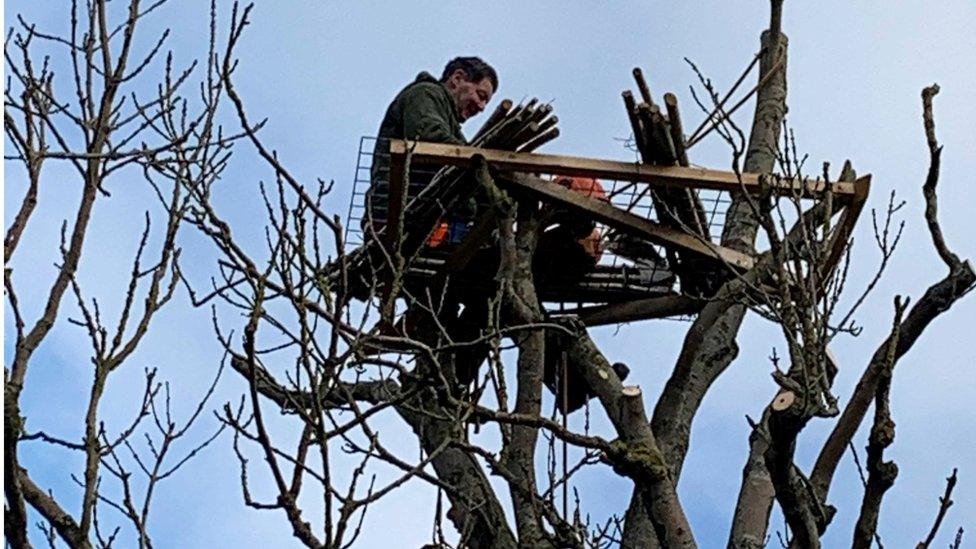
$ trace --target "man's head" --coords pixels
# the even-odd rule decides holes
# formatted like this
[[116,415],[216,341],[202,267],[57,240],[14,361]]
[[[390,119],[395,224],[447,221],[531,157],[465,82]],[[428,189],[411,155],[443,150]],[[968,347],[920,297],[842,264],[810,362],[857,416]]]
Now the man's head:
[[459,117],[462,122],[474,116],[483,110],[498,87],[498,78],[494,69],[478,57],[457,57],[449,62],[445,67],[441,80],[449,91],[457,106]]

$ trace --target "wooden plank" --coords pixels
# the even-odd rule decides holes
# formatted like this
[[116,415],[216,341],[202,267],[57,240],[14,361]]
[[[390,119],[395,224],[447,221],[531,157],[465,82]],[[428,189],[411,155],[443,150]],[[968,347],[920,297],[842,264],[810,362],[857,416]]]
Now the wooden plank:
[[754,260],[752,256],[714,244],[680,230],[669,227],[614,207],[610,203],[586,196],[537,177],[524,174],[512,174],[507,177],[500,177],[496,180],[502,186],[514,187],[528,192],[550,203],[555,202],[574,210],[584,212],[594,219],[612,227],[666,246],[678,247],[708,257],[716,258],[742,270],[747,270],[753,266]]
[[821,279],[825,285],[828,278],[844,253],[847,242],[853,232],[854,227],[866,202],[870,189],[872,175],[868,174],[857,179],[853,184],[856,193],[848,206],[844,210],[839,221],[829,247],[830,251],[821,271]]
[[[734,172],[692,167],[672,166],[658,166],[590,158],[547,154],[521,153],[456,145],[398,140],[391,140],[390,147],[391,155],[406,155],[409,147],[411,151],[411,162],[445,165],[467,165],[473,156],[480,155],[495,169],[503,171],[516,171],[562,175],[575,175],[692,189],[709,189],[736,192],[744,188],[748,191],[760,190],[759,174],[743,173],[740,180]],[[823,193],[825,186],[823,182],[811,181],[804,186],[795,182],[774,182],[769,184],[776,193],[783,195],[799,193],[802,189],[806,196],[813,197]],[[835,183],[833,187],[836,197],[845,200],[853,197],[855,192],[854,183]]]

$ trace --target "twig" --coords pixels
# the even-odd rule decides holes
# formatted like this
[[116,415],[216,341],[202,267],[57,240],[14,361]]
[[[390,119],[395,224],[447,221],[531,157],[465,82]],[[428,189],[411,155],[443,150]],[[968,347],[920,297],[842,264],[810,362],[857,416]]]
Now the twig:
[[[934,523],[927,537],[916,546],[916,549],[927,549],[935,538],[948,510],[954,503],[951,497],[952,492],[957,482],[957,469],[954,468],[952,473],[946,480],[946,487],[943,496],[939,497],[940,506]],[[962,536],[957,534],[957,538]]]

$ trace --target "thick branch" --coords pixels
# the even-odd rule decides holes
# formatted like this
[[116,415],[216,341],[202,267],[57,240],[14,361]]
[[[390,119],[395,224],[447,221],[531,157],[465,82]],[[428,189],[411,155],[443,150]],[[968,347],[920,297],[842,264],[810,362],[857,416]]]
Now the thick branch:
[[[899,336],[895,350],[895,362],[908,352],[932,321],[946,311],[976,286],[976,275],[969,261],[962,261],[945,246],[937,216],[935,189],[938,177],[938,161],[940,148],[935,140],[934,125],[931,121],[931,97],[936,93],[932,88],[927,88],[923,95],[926,123],[926,132],[934,165],[930,169],[923,188],[927,204],[925,217],[937,250],[951,271],[946,277],[929,287],[911,310],[899,328]],[[891,339],[890,336],[875,352],[835,427],[822,448],[810,477],[823,498],[826,499],[834,473],[843,455],[864,417],[877,388]]]
[[[676,365],[655,408],[652,423],[674,478],[678,480],[688,446],[691,424],[705,394],[716,379],[731,363],[738,354],[737,335],[747,307],[739,301],[715,300],[706,305],[688,332]],[[759,90],[745,162],[745,171],[755,173],[770,173],[775,165],[777,145],[786,108],[786,80],[787,38],[777,28],[763,33],[761,40],[763,51],[758,78],[768,83]],[[722,237],[722,244],[744,252],[752,251],[759,223],[745,196],[734,196]],[[763,527],[755,532],[741,531],[740,536],[764,541],[766,521],[755,521]],[[772,22],[779,22],[780,1],[774,1]],[[770,493],[768,489],[756,495],[767,502]],[[640,527],[628,521],[626,530]]]
[[[499,221],[501,260],[498,277],[502,288],[502,302],[507,322],[517,324],[538,324],[545,319],[537,296],[532,273],[532,266],[537,240],[538,222],[536,218],[538,210],[534,201],[528,200],[518,205],[518,232],[513,234],[514,216],[504,216]],[[530,425],[515,425],[502,453],[502,463],[511,474],[510,488],[514,509],[519,542],[523,546],[543,547],[551,545],[542,526],[534,495],[536,491],[535,458],[538,436],[538,427]],[[521,336],[518,345],[516,402],[514,413],[531,416],[541,415],[545,337],[543,329],[537,328]],[[496,201],[495,208],[503,209],[508,200],[505,194],[495,187],[483,159],[478,158],[473,171],[480,183]]]
[[[787,88],[786,67],[788,39],[778,28],[765,31],[761,37],[762,56],[760,60],[759,80],[767,79],[766,84],[758,91],[754,116],[744,164],[744,172],[762,174],[771,173],[775,167],[780,134],[787,108],[786,103]],[[722,245],[744,252],[752,251],[758,228],[758,221],[746,196],[738,192],[733,198],[728,211],[729,218],[723,229]],[[772,1],[774,16],[771,21],[777,25],[780,18],[774,14],[781,6],[782,0]]]
[[[320,406],[327,409],[347,406],[352,402],[365,402],[373,405],[388,402],[400,395],[399,385],[393,380],[362,381],[349,383],[338,381],[332,384],[319,384],[320,389],[328,389],[320,393],[317,398]],[[259,393],[274,402],[284,410],[292,410],[299,409],[308,410],[313,408],[313,400],[311,392],[286,388],[261,366],[256,364],[254,375],[254,382]],[[250,367],[242,356],[232,356],[231,366],[247,380],[251,377]]]
[[797,436],[811,418],[803,401],[809,398],[805,395],[794,395],[788,391],[782,391],[769,406],[769,443],[764,455],[764,460],[777,500],[794,537],[790,547],[814,549],[820,547],[820,537],[831,517],[832,511],[823,507],[808,482],[793,464]]
[[49,522],[50,522],[58,533],[71,547],[88,548],[92,547],[83,531],[78,524],[68,513],[64,511],[54,498],[34,483],[25,469],[20,469],[18,479],[25,498],[30,504],[35,509]]
[[[577,333],[566,350],[571,360],[580,366],[586,383],[600,400],[620,438],[617,444],[628,458],[615,463],[615,469],[635,481],[635,493],[640,494],[639,504],[644,506],[644,516],[653,526],[657,539],[633,541],[631,547],[656,547],[655,540],[663,547],[697,547],[692,532],[677,495],[674,480],[645,415],[641,392],[638,387],[624,387],[610,364],[588,336],[581,325],[571,326]],[[636,513],[633,507],[628,513]]]
[[894,364],[894,347],[897,343],[899,326],[906,304],[902,304],[900,297],[896,297],[895,304],[896,310],[894,324],[890,338],[892,343],[888,353],[886,368],[882,371],[875,395],[875,414],[867,448],[867,462],[868,478],[857,523],[855,527],[852,547],[856,549],[869,549],[876,538],[878,521],[882,499],[886,491],[893,485],[898,473],[898,466],[892,462],[885,462],[883,456],[885,449],[893,443],[895,434],[895,425],[891,417],[889,401],[892,368]]
[[[473,455],[462,449],[449,444],[451,440],[464,441],[463,421],[451,419],[451,410],[441,404],[433,389],[427,388],[419,391],[417,396],[396,407],[397,412],[411,427],[427,453],[437,452],[431,461],[438,478],[455,489],[447,492],[452,505],[447,515],[460,533],[471,532],[466,544],[473,549],[492,548],[515,548],[518,544],[506,520],[504,511],[482,469]],[[411,383],[405,383],[405,388],[411,389]]]
[[766,546],[766,532],[775,493],[770,475],[763,458],[769,445],[769,434],[768,430],[769,412],[768,407],[759,422],[753,424],[749,440],[749,455],[743,470],[743,479],[734,513],[728,546],[737,549],[760,549]]
[[[734,301],[717,300],[707,304],[688,332],[674,371],[654,411],[653,427],[675,478],[679,477],[687,447],[691,423],[706,392],[714,381],[728,366],[739,352],[735,340],[746,309],[745,305]],[[746,161],[746,172],[770,173],[774,166],[780,129],[785,110],[785,63],[777,75],[760,91]],[[745,197],[737,196],[730,207],[728,220],[723,236],[723,245],[745,252],[751,252],[756,234],[757,222]],[[777,44],[770,43],[769,33],[765,32],[762,40],[765,53],[761,63],[760,78],[766,77],[779,55],[785,60],[787,40],[782,34]]]

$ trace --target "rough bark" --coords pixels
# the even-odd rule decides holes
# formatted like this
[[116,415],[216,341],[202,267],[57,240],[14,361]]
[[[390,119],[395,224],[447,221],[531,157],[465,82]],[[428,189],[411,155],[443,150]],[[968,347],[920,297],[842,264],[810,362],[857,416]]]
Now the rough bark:
[[[470,534],[466,537],[467,546],[476,549],[514,548],[518,545],[505,517],[504,511],[480,465],[472,454],[462,449],[450,446],[451,441],[464,441],[463,422],[451,417],[450,411],[440,404],[436,394],[431,388],[419,392],[417,397],[396,408],[400,416],[409,424],[427,452],[438,452],[431,461],[438,479],[455,488],[456,492],[446,492],[452,506],[447,515],[459,532]],[[405,390],[410,390],[405,383]]]
[[[623,547],[696,547],[692,532],[677,495],[674,481],[645,414],[640,390],[635,387],[624,387],[610,364],[588,336],[582,326],[572,326],[580,336],[573,339],[566,352],[575,363],[582,365],[583,376],[607,413],[619,437],[616,443],[627,458],[614,464],[616,471],[635,481],[635,494],[640,494],[640,500],[631,503],[644,507],[639,511],[632,506],[627,515],[636,517],[639,530],[633,530],[622,542]],[[656,539],[648,537],[652,533],[656,534]],[[637,531],[644,537],[636,538]]]
[[852,549],[870,549],[876,537],[881,504],[884,494],[894,483],[898,473],[898,466],[893,462],[883,460],[883,451],[894,442],[895,425],[891,417],[888,399],[890,387],[890,370],[887,370],[885,377],[879,385],[875,400],[875,417],[871,432],[867,449],[867,463],[868,477],[858,519],[855,528]]
[[[501,262],[499,276],[503,286],[503,302],[506,318],[517,326],[538,323],[545,319],[536,293],[532,270],[532,263],[537,241],[537,208],[534,200],[519,204],[518,234],[513,234],[513,217],[501,220],[500,231]],[[551,543],[543,528],[539,511],[536,505],[537,483],[535,473],[535,457],[539,430],[537,426],[525,425],[513,425],[511,437],[502,454],[502,462],[512,475],[509,485],[514,509],[519,542],[521,546],[548,547]],[[518,345],[516,398],[514,413],[530,416],[541,416],[545,337],[544,329],[538,327],[521,336]],[[483,186],[492,188],[491,194],[502,197],[501,191],[497,191],[482,161],[477,172]]]

